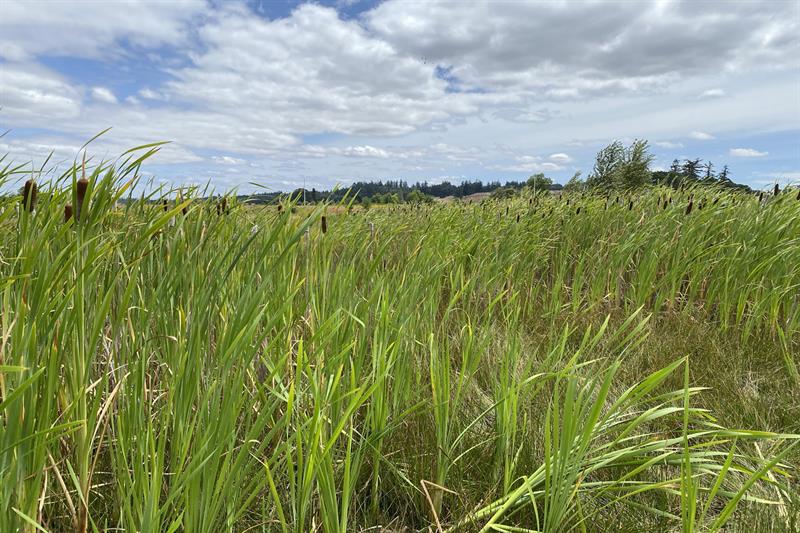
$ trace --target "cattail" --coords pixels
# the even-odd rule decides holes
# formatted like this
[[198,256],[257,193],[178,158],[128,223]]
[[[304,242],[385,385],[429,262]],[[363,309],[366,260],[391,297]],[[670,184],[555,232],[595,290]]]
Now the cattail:
[[327,223],[326,216],[323,215],[321,218],[321,229],[323,234],[326,234],[327,232]]
[[665,199],[663,203],[663,209],[666,210],[668,205],[668,201]]
[[282,209],[282,204],[278,204],[277,211],[279,213],[281,213],[283,208]]
[[76,207],[77,205],[76,214],[76,219],[80,219],[83,210],[83,206],[88,187],[88,180],[84,178],[78,180],[76,184]]
[[519,223],[520,217],[520,216],[518,213],[516,216],[516,222]]
[[66,223],[72,218],[73,214],[73,208],[72,204],[66,204],[64,208],[64,222]]
[[774,186],[773,195],[776,196],[778,195],[780,191],[779,186],[777,183]]
[[694,201],[690,200],[687,206],[685,213],[685,215],[689,215],[692,211],[693,206],[693,202]]
[[165,198],[162,202],[163,210],[166,212],[168,212],[169,208],[168,206],[168,202]]
[[630,212],[631,211],[633,207],[633,201],[631,200],[630,199],[629,204],[628,208]]
[[764,193],[765,192],[761,191],[759,192],[759,196],[758,198],[759,202],[763,201]]
[[800,187],[798,187],[798,192],[796,196],[796,200],[800,201]]
[[30,179],[25,182],[23,189],[23,193],[22,202],[24,208],[31,212],[35,210],[36,203],[37,201],[38,187],[33,179]]
[[506,209],[506,216],[508,216],[509,212],[509,206],[507,206]]
[[580,214],[581,208],[581,206],[578,206],[576,210],[576,215]]
[[89,183],[86,177],[85,158],[85,152],[82,165],[82,177],[76,183],[76,213],[75,211],[76,220],[80,220],[83,210],[83,206]]

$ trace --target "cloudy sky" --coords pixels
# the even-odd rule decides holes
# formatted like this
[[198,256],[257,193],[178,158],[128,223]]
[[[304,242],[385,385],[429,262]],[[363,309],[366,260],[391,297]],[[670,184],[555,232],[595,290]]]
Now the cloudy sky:
[[100,131],[114,128],[90,146],[90,154],[111,159],[129,147],[156,141],[173,141],[145,167],[155,178],[176,184],[209,182],[218,189],[252,190],[251,182],[283,191],[300,185],[321,188],[358,179],[404,178],[408,180],[521,179],[540,171],[564,183],[578,169],[588,175],[596,150],[615,139],[647,138],[652,144],[657,167],[667,167],[674,158],[698,157],[731,167],[732,179],[761,188],[777,180],[800,182],[800,1],[504,1],[336,0],[311,3],[271,0],[242,2],[195,0],[143,1],[0,0],[0,134],[0,155],[8,152],[15,161],[41,163],[52,149],[57,161],[73,161],[80,146]]

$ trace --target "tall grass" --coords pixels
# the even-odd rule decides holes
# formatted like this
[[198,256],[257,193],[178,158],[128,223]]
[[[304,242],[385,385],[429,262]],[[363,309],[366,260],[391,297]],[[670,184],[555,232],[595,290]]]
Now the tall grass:
[[[238,203],[234,196],[205,201],[197,190],[158,191],[133,198],[139,165],[159,147],[153,144],[124,154],[120,161],[77,164],[57,176],[37,176],[36,210],[18,196],[0,199],[0,531],[358,531],[374,527],[476,531],[672,530],[797,526],[799,505],[796,478],[796,353],[800,337],[800,201],[782,193],[761,204],[756,197],[719,191],[645,191],[611,202],[600,196],[574,194],[565,201],[543,196],[477,205],[450,205],[394,210],[376,208],[353,217],[337,206],[263,208]],[[7,165],[0,175],[0,188],[30,177]],[[687,210],[691,194],[719,199]],[[738,386],[744,363],[755,385]],[[772,410],[747,409],[767,402]]]

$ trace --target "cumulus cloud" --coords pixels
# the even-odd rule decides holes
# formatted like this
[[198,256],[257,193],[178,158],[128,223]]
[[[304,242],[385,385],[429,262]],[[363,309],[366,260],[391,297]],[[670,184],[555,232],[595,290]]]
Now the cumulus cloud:
[[489,169],[513,172],[544,172],[561,170],[563,167],[555,162],[543,161],[541,157],[537,156],[524,156],[516,156],[514,164],[509,164],[491,165]]
[[556,163],[563,164],[570,162],[572,159],[570,156],[564,153],[554,153],[549,156],[550,160]]
[[665,141],[659,141],[652,143],[658,147],[668,149],[675,149],[682,148],[683,144],[679,142]]
[[245,163],[246,161],[242,159],[229,156],[212,156],[212,160],[218,163],[228,165],[237,165]]
[[[591,150],[613,137],[685,138],[686,132],[699,126],[721,136],[734,129],[786,127],[786,106],[796,105],[796,79],[786,79],[800,56],[797,22],[789,2],[737,2],[721,10],[718,4],[681,1],[606,5],[592,1],[558,2],[411,2],[387,0],[353,18],[345,18],[333,8],[313,3],[301,4],[286,17],[270,20],[254,13],[246,3],[192,1],[115,3],[52,2],[40,10],[18,0],[4,0],[0,30],[0,122],[14,128],[45,129],[56,133],[35,139],[63,146],[81,143],[111,125],[113,140],[102,139],[97,146],[121,148],[161,140],[175,140],[158,156],[170,161],[203,162],[214,172],[238,166],[227,160],[259,163],[257,169],[293,177],[315,173],[333,178],[328,162],[340,161],[343,176],[461,173],[467,167],[475,177],[487,170],[522,172],[557,172],[581,164]],[[123,78],[139,83],[120,91],[112,80],[70,78],[67,69],[58,72],[53,56],[89,59],[129,69]],[[162,75],[138,77],[138,61]],[[671,149],[683,147],[678,141],[659,141],[654,146]],[[695,130],[688,139],[711,140],[713,135]],[[768,110],[752,104],[767,98],[777,103]],[[721,87],[737,87],[736,93],[728,96]],[[48,69],[36,62],[48,55]],[[725,76],[740,76],[749,86]],[[761,75],[773,77],[758,86]]]
[[760,151],[755,149],[749,148],[733,148],[729,150],[729,155],[736,157],[743,157],[748,158],[763,157],[768,155],[768,152],[764,151]]
[[13,61],[24,61],[43,54],[58,56],[98,58],[119,55],[122,51],[115,45],[123,41],[142,48],[153,48],[163,45],[179,45],[187,42],[189,37],[189,22],[207,8],[206,0],[173,0],[162,2],[153,0],[100,2],[83,0],[74,2],[54,1],[3,0],[0,21],[0,57]]
[[[789,3],[772,2],[766,10],[761,3],[741,2],[721,16],[717,4],[681,1],[646,4],[635,2],[617,3],[611,8],[606,4],[592,1],[503,3],[501,9],[489,0],[470,1],[468,10],[462,4],[441,0],[421,3],[387,0],[365,15],[371,29],[398,49],[451,67],[449,72],[465,86],[497,90],[512,87],[556,98],[577,98],[589,95],[657,90],[667,81],[701,73],[709,68],[736,69],[768,57],[778,57],[782,65],[800,46],[794,35],[798,27],[795,7]],[[565,38],[564,28],[569,28],[569,35],[581,38]]]
[[119,102],[116,97],[110,89],[103,87],[93,87],[91,91],[92,98],[100,102],[111,104],[115,104]]
[[700,131],[694,131],[689,134],[690,139],[691,138],[697,140],[705,141],[706,140],[712,140],[716,137],[708,133]]

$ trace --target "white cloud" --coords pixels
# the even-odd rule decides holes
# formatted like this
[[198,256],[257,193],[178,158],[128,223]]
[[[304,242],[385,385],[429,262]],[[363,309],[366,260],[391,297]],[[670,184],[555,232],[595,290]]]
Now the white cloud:
[[229,156],[212,156],[212,160],[218,163],[228,165],[238,165],[246,162],[245,160]]
[[726,92],[722,89],[718,88],[709,89],[702,92],[699,97],[702,99],[708,99],[719,98],[727,96]]
[[3,0],[0,21],[0,57],[13,61],[25,61],[42,54],[57,56],[85,57],[94,58],[120,55],[120,49],[114,45],[124,40],[135,47],[154,48],[163,45],[177,45],[186,43],[189,37],[188,23],[208,6],[205,0],[172,0],[165,2],[151,0],[135,1],[52,1]]
[[679,142],[665,141],[659,141],[652,143],[656,146],[667,149],[675,149],[682,148],[683,144]]
[[716,137],[708,133],[700,131],[694,131],[689,134],[690,139],[691,138],[697,140],[705,141],[706,140],[712,140]]
[[[121,9],[118,3],[71,4],[53,1],[51,10],[25,9],[20,1],[4,0],[0,28],[0,56],[13,59],[0,64],[0,121],[4,128],[41,128],[55,133],[34,138],[39,145],[76,146],[111,125],[114,132],[94,145],[99,151],[173,139],[157,158],[172,162],[197,162],[200,173],[233,183],[243,179],[223,176],[237,164],[263,176],[326,181],[354,177],[461,175],[488,178],[487,170],[515,172],[566,172],[589,164],[591,153],[614,138],[715,139],[710,133],[690,130],[700,127],[721,137],[741,131],[762,132],[796,127],[799,112],[796,94],[797,22],[784,2],[771,4],[768,10],[745,2],[725,7],[680,1],[607,5],[595,2],[410,2],[387,0],[356,18],[343,18],[336,10],[316,4],[301,4],[287,17],[271,20],[255,15],[246,4],[189,0],[179,3],[138,2]],[[43,55],[99,59],[129,80],[139,77],[128,58],[147,63],[134,96],[117,98],[110,90],[116,80],[72,78],[35,62]],[[653,145],[665,149],[682,148],[681,142],[662,140]],[[191,171],[163,168],[171,177],[192,175]],[[163,70],[165,82],[149,77],[150,70]],[[202,159],[198,153],[226,154]],[[749,139],[730,142],[747,147]],[[737,87],[730,96],[721,87]]]
[[517,156],[514,164],[500,164],[487,167],[492,170],[497,170],[515,172],[548,172],[562,170],[562,166],[553,162],[543,162],[541,157],[537,156]]
[[564,153],[554,153],[549,156],[549,159],[554,162],[560,164],[564,164],[572,161],[572,158],[568,155]]
[[361,157],[389,158],[389,154],[386,150],[367,145],[362,146],[350,146],[344,149],[341,153],[346,156]]
[[165,96],[162,94],[149,88],[144,88],[140,90],[139,89],[138,93],[141,98],[153,100],[164,100]]
[[103,87],[93,87],[91,91],[92,98],[100,102],[110,104],[115,104],[119,102],[116,97],[110,89]]
[[729,150],[729,155],[736,157],[754,158],[755,157],[763,157],[768,155],[768,152],[764,151],[760,151],[750,148],[733,148]]
[[545,2],[508,2],[500,5],[489,0],[472,0],[467,9],[460,3],[444,0],[421,2],[387,0],[364,16],[372,31],[392,44],[394,48],[433,63],[451,66],[450,75],[458,79],[463,87],[527,92],[553,99],[570,99],[629,92],[661,92],[666,82],[707,73],[709,68],[733,70],[758,66],[771,57],[773,66],[785,68],[797,63],[786,60],[794,53],[800,56],[800,43],[794,36],[797,30],[796,8],[789,3],[770,3],[768,9],[757,3],[738,2],[721,13],[718,4],[683,1],[643,3],[629,2],[609,4],[593,1]]
[[8,63],[1,65],[0,86],[0,108],[4,122],[42,127],[46,127],[54,121],[75,119],[80,115],[81,99],[80,92],[67,81],[50,70],[37,66]]

